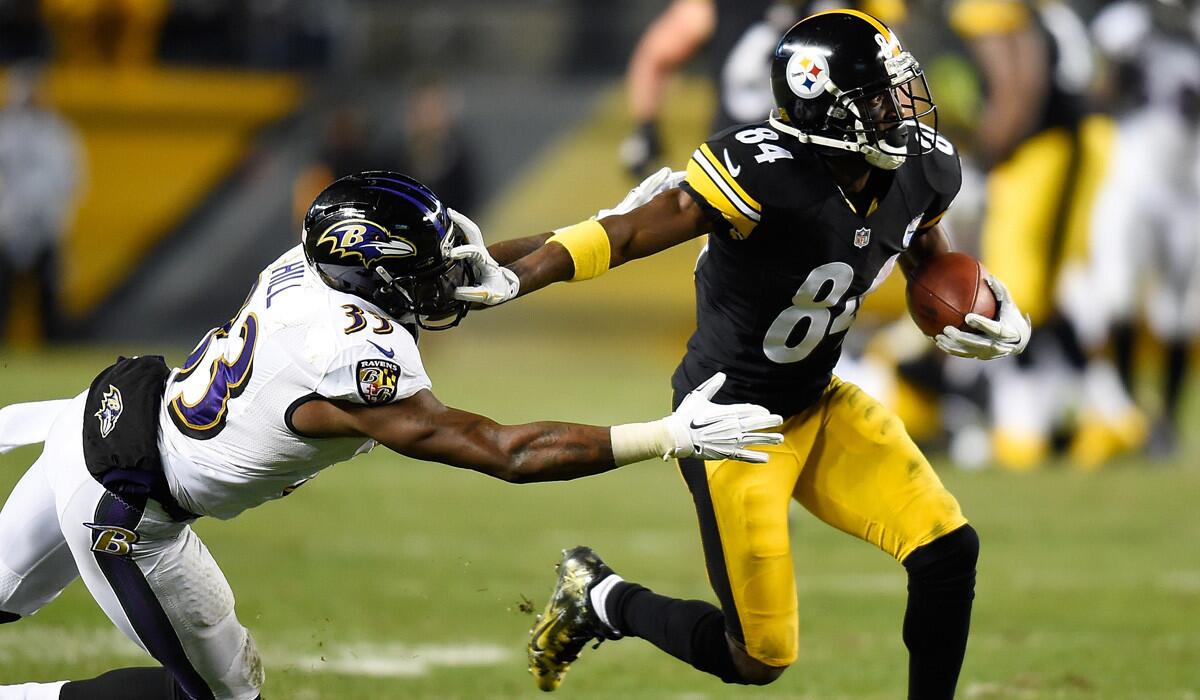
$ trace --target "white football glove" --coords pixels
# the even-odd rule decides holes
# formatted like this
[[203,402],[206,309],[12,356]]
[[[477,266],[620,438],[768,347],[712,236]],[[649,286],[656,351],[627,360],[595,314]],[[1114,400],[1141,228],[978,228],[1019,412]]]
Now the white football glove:
[[600,210],[595,216],[597,220],[610,216],[624,214],[645,204],[662,192],[679,186],[687,175],[685,171],[673,171],[668,167],[664,167],[649,176],[631,190],[622,201],[612,208]]
[[778,415],[771,414],[763,407],[752,404],[717,405],[710,401],[724,383],[726,375],[718,372],[687,395],[677,409],[664,420],[675,439],[676,448],[662,457],[683,458],[697,456],[707,459],[733,459],[755,463],[764,463],[769,459],[766,453],[743,448],[754,445],[776,445],[782,443],[783,435],[779,433],[763,433],[755,431],[780,425],[783,419]]
[[463,231],[468,244],[474,245],[486,248],[486,243],[479,226],[468,217],[452,208],[447,208],[448,215],[452,222]]
[[480,229],[471,219],[453,209],[448,209],[448,214],[451,219],[463,232],[469,244],[454,247],[449,254],[450,259],[466,261],[472,268],[478,281],[476,285],[458,287],[454,293],[455,299],[489,305],[496,305],[515,298],[519,292],[519,279],[514,272],[499,265],[488,252]]
[[935,343],[942,351],[952,355],[985,360],[1020,354],[1027,347],[1031,334],[1030,318],[1020,312],[1007,289],[996,277],[990,275],[985,279],[996,298],[999,308],[998,319],[994,320],[978,314],[967,314],[963,320],[975,331],[966,331],[947,325],[940,334],[935,337]]

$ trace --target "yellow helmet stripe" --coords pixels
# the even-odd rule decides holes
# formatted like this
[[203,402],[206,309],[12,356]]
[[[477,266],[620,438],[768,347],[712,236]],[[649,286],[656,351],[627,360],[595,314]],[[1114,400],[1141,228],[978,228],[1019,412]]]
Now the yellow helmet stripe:
[[847,14],[856,17],[865,21],[872,25],[889,43],[893,41],[893,36],[889,29],[875,17],[861,11],[852,9],[834,9],[817,13],[810,16],[813,17],[831,14]]

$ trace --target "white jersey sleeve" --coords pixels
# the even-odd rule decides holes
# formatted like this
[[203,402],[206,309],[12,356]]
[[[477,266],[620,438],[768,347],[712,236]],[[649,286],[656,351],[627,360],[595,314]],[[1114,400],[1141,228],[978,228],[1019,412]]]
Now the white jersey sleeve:
[[324,372],[318,382],[315,393],[325,398],[341,400],[367,405],[378,405],[390,403],[407,398],[421,390],[431,388],[431,382],[424,368],[412,337],[404,330],[398,328],[391,334],[370,336],[370,331],[358,337],[350,336],[340,339]]

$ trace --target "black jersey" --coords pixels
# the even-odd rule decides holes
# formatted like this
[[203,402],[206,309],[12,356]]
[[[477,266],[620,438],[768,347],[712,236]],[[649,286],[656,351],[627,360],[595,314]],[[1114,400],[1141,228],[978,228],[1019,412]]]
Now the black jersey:
[[884,280],[914,235],[936,223],[957,193],[961,179],[958,155],[942,136],[933,154],[909,158],[897,171],[873,171],[871,181],[880,186],[876,198],[856,212],[813,149],[763,123],[733,127],[698,147],[689,163],[683,187],[718,224],[695,268],[697,327],[672,383],[677,392],[689,391],[717,370],[729,375],[719,400],[758,403],[787,417],[811,405],[828,384],[844,338],[863,297]]
[[[735,48],[752,28],[766,21],[767,10],[775,0],[717,0],[715,4],[716,16],[716,26],[708,47],[712,55],[713,83],[717,89],[717,107],[714,115],[710,133],[728,128],[741,120],[732,117],[729,112],[726,79],[726,66]],[[777,38],[761,57],[762,81],[768,97],[770,93],[770,60]]]

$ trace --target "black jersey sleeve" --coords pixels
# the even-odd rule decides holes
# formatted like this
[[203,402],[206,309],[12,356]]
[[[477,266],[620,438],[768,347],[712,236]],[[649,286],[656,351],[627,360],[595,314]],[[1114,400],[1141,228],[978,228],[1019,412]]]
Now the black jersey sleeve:
[[927,229],[937,224],[951,205],[961,186],[962,178],[960,159],[956,149],[951,142],[938,133],[934,150],[921,158],[923,170],[926,181],[935,194],[933,200],[924,212],[920,229]]
[[718,226],[718,231],[726,231],[734,239],[744,239],[750,236],[762,220],[764,192],[772,174],[766,171],[772,158],[792,159],[792,153],[777,145],[780,138],[779,133],[765,126],[743,125],[726,131],[703,144],[695,150],[687,166],[684,190],[712,215]]

